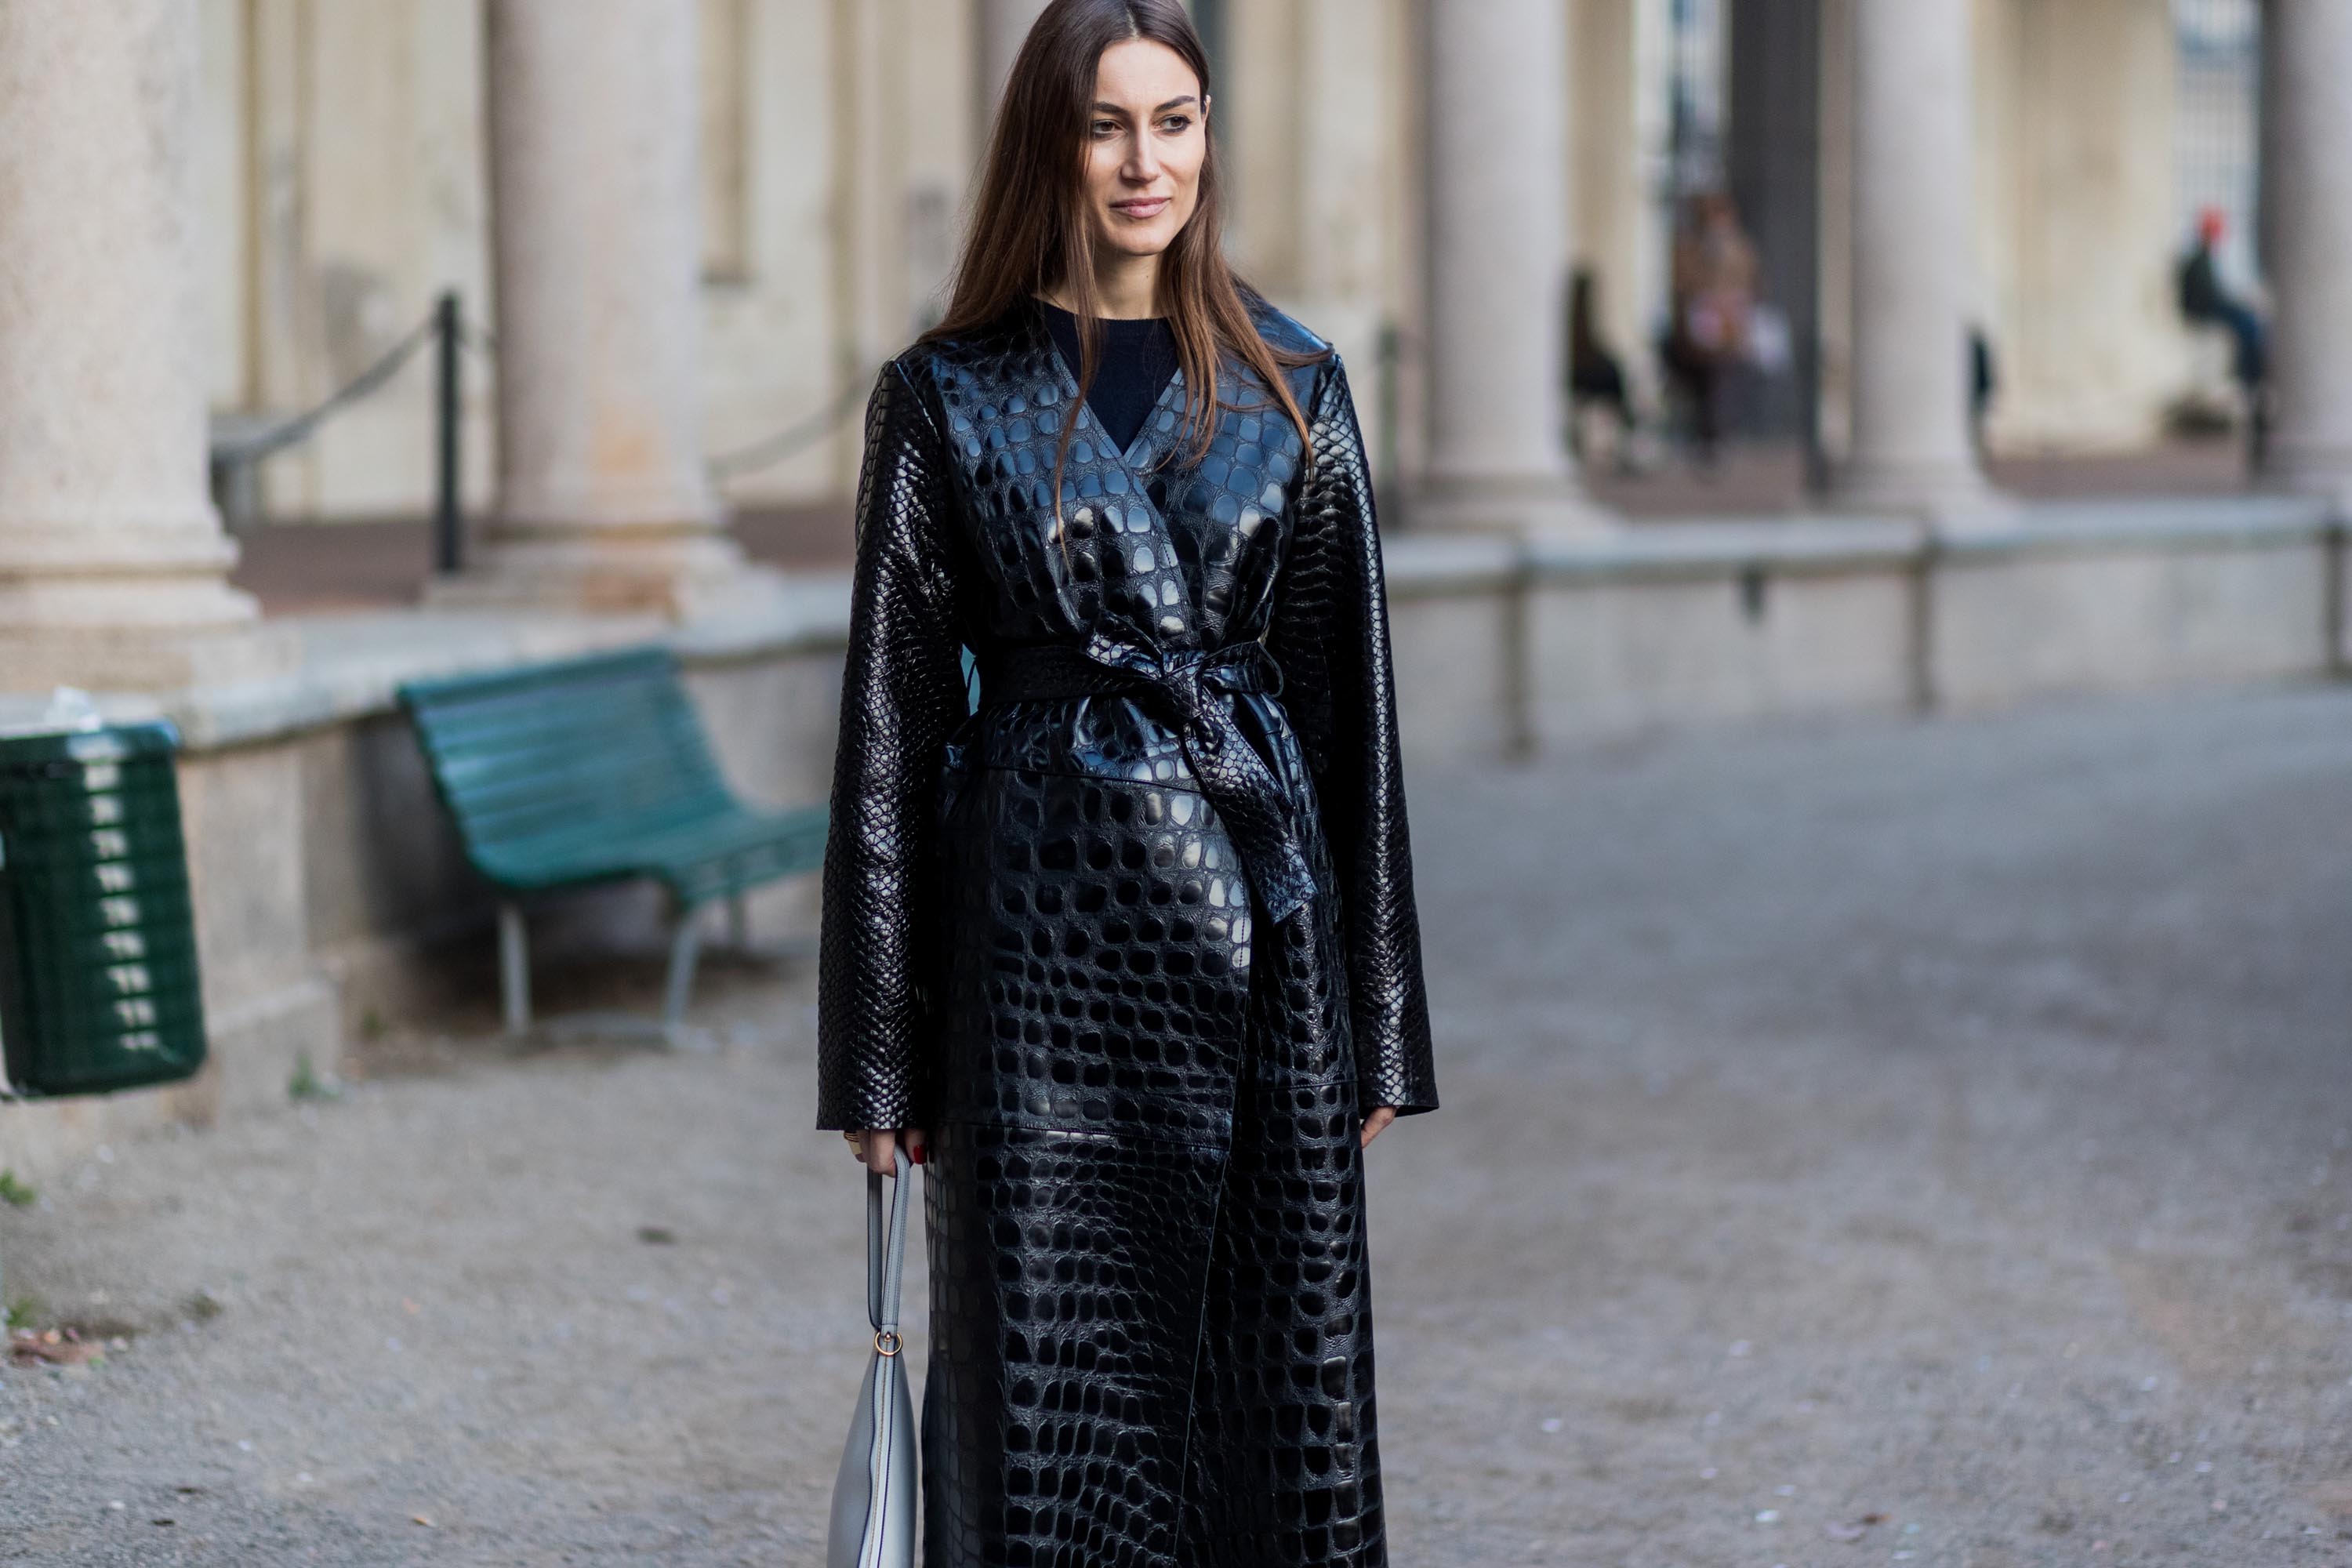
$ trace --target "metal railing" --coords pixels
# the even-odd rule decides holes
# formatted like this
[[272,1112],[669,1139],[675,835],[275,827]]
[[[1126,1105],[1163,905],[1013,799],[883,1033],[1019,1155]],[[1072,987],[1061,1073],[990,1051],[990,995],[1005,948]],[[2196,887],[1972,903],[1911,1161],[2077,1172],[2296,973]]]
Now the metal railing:
[[[214,497],[232,522],[256,510],[239,497],[250,497],[259,465],[313,438],[329,421],[384,388],[410,361],[430,345],[434,352],[434,559],[436,572],[452,574],[462,568],[465,546],[462,493],[463,356],[468,351],[494,365],[499,353],[495,336],[467,320],[457,290],[441,293],[431,310],[362,371],[309,408],[257,429],[215,436],[209,450]],[[864,405],[867,387],[855,382],[824,407],[761,439],[707,459],[714,483],[773,467],[826,440]]]
[[[257,509],[236,498],[251,496],[259,465],[313,438],[330,420],[382,390],[428,344],[434,350],[434,561],[437,573],[461,570],[465,543],[461,491],[463,356],[468,350],[493,366],[499,355],[496,338],[467,318],[457,290],[440,293],[432,310],[363,369],[312,406],[271,424],[234,435],[215,435],[209,448],[214,497],[232,523]],[[855,378],[827,405],[769,435],[705,459],[714,484],[772,468],[832,437],[865,405],[870,387],[865,380]],[[1386,478],[1397,473],[1400,366],[1409,346],[1402,328],[1384,322],[1377,344],[1376,372],[1381,447],[1374,460]]]
[[458,294],[453,290],[439,295],[433,310],[360,373],[306,410],[249,434],[213,440],[210,449],[212,489],[225,516],[235,521],[253,510],[234,498],[250,495],[258,466],[272,457],[310,440],[330,419],[383,389],[428,343],[436,349],[436,565],[442,572],[457,571],[462,557],[462,516],[459,500],[462,377],[458,355],[469,344]]

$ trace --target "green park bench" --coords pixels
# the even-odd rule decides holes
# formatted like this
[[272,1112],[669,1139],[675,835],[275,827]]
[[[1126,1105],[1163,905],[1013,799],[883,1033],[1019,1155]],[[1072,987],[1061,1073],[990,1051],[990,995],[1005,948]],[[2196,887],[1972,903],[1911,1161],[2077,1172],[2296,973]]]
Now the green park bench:
[[517,1032],[530,1023],[523,900],[553,892],[640,878],[656,879],[667,888],[675,920],[662,1023],[666,1035],[683,1019],[698,956],[699,914],[709,903],[728,900],[731,938],[740,948],[746,940],[745,892],[754,885],[822,868],[828,810],[823,804],[774,813],[746,806],[727,788],[670,648],[656,645],[461,676],[409,681],[398,687],[441,798],[459,831],[469,864],[505,893],[499,907],[500,984],[507,1028]]

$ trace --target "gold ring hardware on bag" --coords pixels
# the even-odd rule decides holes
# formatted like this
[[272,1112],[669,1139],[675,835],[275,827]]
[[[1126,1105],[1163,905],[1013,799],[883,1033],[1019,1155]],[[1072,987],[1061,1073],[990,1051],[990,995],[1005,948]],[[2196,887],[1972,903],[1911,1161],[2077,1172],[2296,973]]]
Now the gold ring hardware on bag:
[[895,1356],[899,1352],[900,1340],[898,1332],[888,1330],[877,1331],[875,1337],[875,1346],[877,1352],[885,1356]]

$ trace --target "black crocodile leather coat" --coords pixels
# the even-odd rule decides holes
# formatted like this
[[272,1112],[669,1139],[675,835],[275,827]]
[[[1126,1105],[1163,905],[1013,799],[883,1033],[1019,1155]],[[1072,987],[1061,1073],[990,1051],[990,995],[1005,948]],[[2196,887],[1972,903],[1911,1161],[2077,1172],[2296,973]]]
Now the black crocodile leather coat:
[[[1360,1122],[1377,1105],[1415,1114],[1437,1106],[1401,772],[1384,580],[1365,452],[1343,365],[1335,352],[1288,374],[1312,429],[1312,453],[1248,369],[1229,358],[1213,446],[1197,465],[1181,456],[1183,377],[1171,381],[1131,447],[1114,450],[1030,301],[978,335],[916,346],[884,369],[868,406],[851,627],[823,897],[818,1127],[924,1127],[931,1348],[922,1406],[923,1560],[928,1568],[1255,1568],[1385,1564]],[[1039,653],[1116,677],[1108,691],[990,684],[1010,658]],[[1277,348],[1329,346],[1259,300],[1260,329]],[[1048,489],[1061,422],[1076,418],[1056,528]]]

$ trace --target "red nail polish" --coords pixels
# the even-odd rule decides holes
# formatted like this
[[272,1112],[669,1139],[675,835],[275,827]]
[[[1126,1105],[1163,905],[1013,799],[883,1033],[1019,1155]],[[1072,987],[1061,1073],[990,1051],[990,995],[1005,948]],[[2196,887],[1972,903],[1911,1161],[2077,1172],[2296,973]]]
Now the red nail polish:
[[912,1164],[920,1165],[924,1163],[928,1148],[919,1146],[913,1150],[911,1157]]

